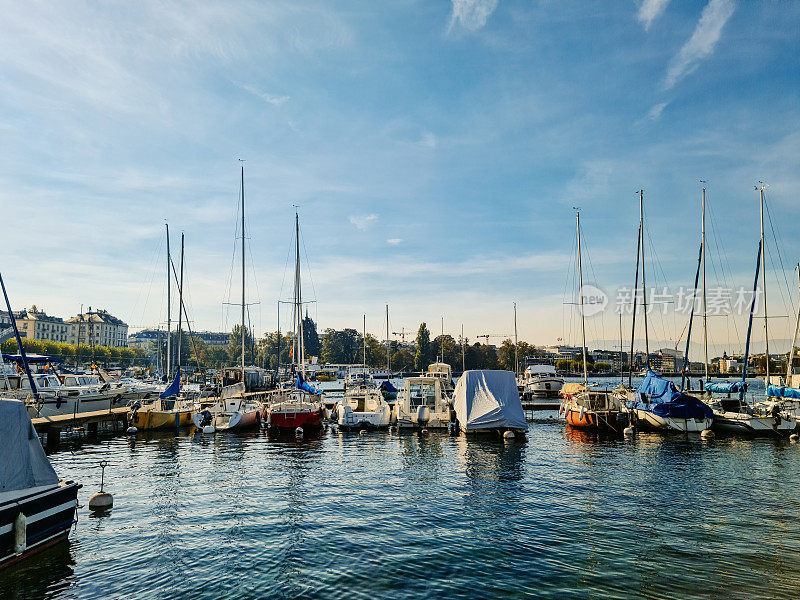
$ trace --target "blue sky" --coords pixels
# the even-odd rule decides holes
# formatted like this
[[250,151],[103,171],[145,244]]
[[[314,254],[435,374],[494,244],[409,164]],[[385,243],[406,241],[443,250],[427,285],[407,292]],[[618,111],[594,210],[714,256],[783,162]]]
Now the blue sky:
[[[275,300],[290,295],[285,267],[297,203],[313,282],[305,282],[320,327],[358,326],[365,312],[369,331],[381,333],[384,305],[390,303],[392,329],[415,328],[422,320],[456,335],[462,322],[468,335],[512,332],[512,302],[518,302],[520,336],[540,345],[575,336],[575,323],[567,317],[575,237],[573,206],[580,206],[593,283],[610,292],[632,283],[638,213],[636,190],[644,187],[649,231],[656,256],[651,280],[673,286],[692,283],[699,235],[699,179],[707,180],[720,257],[732,284],[751,286],[758,232],[757,180],[765,181],[786,269],[800,257],[795,231],[800,210],[800,76],[800,4],[721,1],[699,2],[510,2],[505,0],[401,1],[378,2],[235,2],[42,3],[6,5],[0,30],[0,204],[5,215],[3,272],[16,306],[36,304],[52,313],[70,317],[82,304],[106,308],[137,328],[163,321],[163,223],[186,234],[188,304],[196,330],[231,327],[221,302],[240,293],[230,284],[239,188],[238,158],[245,158],[251,286],[253,320],[260,331],[274,329]],[[593,317],[589,339],[615,338],[616,316]],[[681,318],[654,320],[655,338],[677,339],[685,323]],[[769,276],[797,297],[790,271],[784,274],[773,250]],[[730,340],[729,318],[711,324],[716,342]],[[775,313],[786,314],[794,300],[775,295]],[[788,337],[789,319],[776,323],[777,337]]]

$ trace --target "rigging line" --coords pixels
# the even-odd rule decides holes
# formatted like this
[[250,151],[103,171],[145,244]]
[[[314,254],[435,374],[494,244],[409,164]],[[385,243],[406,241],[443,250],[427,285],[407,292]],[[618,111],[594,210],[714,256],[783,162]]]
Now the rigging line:
[[289,256],[291,252],[294,245],[293,243],[294,239],[294,229],[292,229],[292,233],[290,239],[290,244],[288,248],[285,263],[284,270],[278,297],[280,301],[283,296],[283,293],[286,276],[286,272],[288,268],[288,264]]
[[232,283],[232,279],[238,243],[237,245],[239,229],[240,216],[241,182],[240,180],[237,185],[237,195],[234,236],[232,245],[231,264],[226,289],[223,294],[222,305],[223,326],[222,331],[227,331],[227,320],[228,310],[227,306],[231,305]]
[[[155,247],[155,251],[148,263],[151,265],[149,275],[149,283],[147,286],[147,294],[138,322],[140,323],[144,323],[144,316],[152,287],[158,262],[158,258],[163,241],[159,235],[159,244]],[[130,314],[136,315],[141,297],[144,292],[144,286],[140,286],[138,292],[137,296]],[[147,278],[144,283],[148,283]]]
[[302,233],[302,227],[301,229],[300,239],[303,247],[304,252],[306,260],[308,276],[311,284],[313,296],[313,300],[318,300],[311,272],[309,259],[308,258],[307,248],[306,248],[304,235]]
[[[645,219],[645,230],[647,242],[650,248],[650,260],[657,269],[650,269],[657,284],[660,277],[664,287],[667,287],[667,278],[655,247],[649,227],[649,223]],[[661,334],[662,341],[669,341],[670,339],[667,335],[667,327],[666,327],[664,311],[662,310],[658,312],[662,327]],[[673,330],[676,328],[675,323],[675,316],[673,310]],[[649,305],[653,304],[652,294],[649,299]],[[642,309],[646,310],[649,308],[645,305]],[[651,324],[655,323],[651,318]],[[655,290],[655,287],[650,288]]]
[[[590,270],[594,279],[594,285],[598,285],[599,280],[598,279],[591,258],[591,252],[585,233],[582,237],[582,248],[585,248],[585,254],[589,263]],[[598,325],[593,328],[595,341],[599,339],[605,342],[605,332],[604,325],[605,319],[601,317],[598,321]],[[590,328],[592,322],[590,319]]]
[[[577,232],[572,242],[568,269],[565,274],[565,285],[562,296],[562,334],[567,345],[571,345],[572,335],[572,321],[574,309],[572,305],[575,297],[567,297],[568,289],[571,295],[574,294],[575,287],[574,276],[574,272],[577,268],[577,266],[573,269],[573,265],[577,265],[575,261],[577,244]],[[567,305],[569,306],[568,313],[565,313]]]
[[[711,224],[710,228],[716,251],[715,257],[719,262],[720,270],[722,273],[722,284],[729,289],[733,290],[733,274],[729,264],[728,267],[728,275],[725,274],[725,264],[722,258],[726,254],[723,254],[717,233],[717,222],[713,207],[713,203],[709,201],[707,195],[706,204],[707,212]],[[741,338],[736,319],[729,319],[728,326],[728,336],[730,329],[730,323],[733,323],[737,346],[741,346]],[[719,282],[719,278],[716,272],[716,265],[712,260],[712,265]],[[730,339],[728,343],[730,346]]]
[[[773,236],[775,242],[774,246],[779,259],[779,261],[785,284],[788,297],[788,302],[783,295],[783,291],[779,285],[778,287],[781,292],[781,296],[784,303],[784,308],[788,314],[791,314],[792,310],[791,306],[792,296],[787,276],[787,272],[783,262],[782,253],[780,249],[781,243],[780,245],[778,235],[776,232],[776,226],[773,221],[765,193],[765,206]],[[790,318],[788,322],[792,322]]]

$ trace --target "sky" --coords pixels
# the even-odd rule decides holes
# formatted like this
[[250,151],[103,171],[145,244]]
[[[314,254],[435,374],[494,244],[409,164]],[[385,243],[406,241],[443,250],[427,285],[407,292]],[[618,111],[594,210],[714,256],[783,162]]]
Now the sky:
[[[240,299],[237,246],[241,158],[245,168],[248,298],[251,322],[258,332],[275,330],[277,301],[291,299],[294,210],[301,217],[303,296],[320,328],[360,327],[365,313],[368,331],[385,338],[385,304],[390,304],[391,331],[416,330],[422,320],[457,337],[490,334],[492,344],[513,333],[516,301],[519,338],[541,345],[577,341],[575,208],[581,208],[583,278],[609,296],[608,309],[587,319],[587,339],[614,344],[620,326],[614,308],[619,289],[634,286],[639,190],[644,188],[647,286],[692,286],[700,236],[700,180],[706,181],[708,286],[752,289],[759,230],[758,181],[767,183],[767,263],[770,322],[775,338],[790,338],[796,309],[800,175],[800,4],[791,2],[549,1],[461,0],[165,2],[145,0],[134,3],[51,2],[5,3],[0,28],[0,208],[4,216],[2,273],[15,309],[33,304],[65,319],[88,306],[107,309],[137,330],[165,321],[164,224],[169,222],[174,256],[185,233],[186,304],[194,330],[229,330],[239,313],[223,303]],[[711,343],[737,351],[744,340],[746,315],[709,318]],[[687,318],[671,308],[650,318],[652,339],[683,344]]]

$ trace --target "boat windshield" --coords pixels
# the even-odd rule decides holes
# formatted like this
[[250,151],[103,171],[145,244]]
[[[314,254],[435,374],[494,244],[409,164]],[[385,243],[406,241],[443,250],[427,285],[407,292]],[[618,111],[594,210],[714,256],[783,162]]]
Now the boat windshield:
[[411,383],[409,389],[409,405],[411,409],[424,405],[431,407],[435,407],[436,395],[436,388],[434,382],[426,382],[424,383]]

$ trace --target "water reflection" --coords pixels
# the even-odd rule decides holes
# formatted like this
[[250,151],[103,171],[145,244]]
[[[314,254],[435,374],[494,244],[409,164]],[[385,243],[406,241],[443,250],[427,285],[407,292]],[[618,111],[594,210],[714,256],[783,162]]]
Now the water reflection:
[[71,541],[63,541],[30,557],[0,572],[0,597],[4,600],[39,600],[46,597],[73,598],[77,596],[72,589],[75,577],[75,559]]

